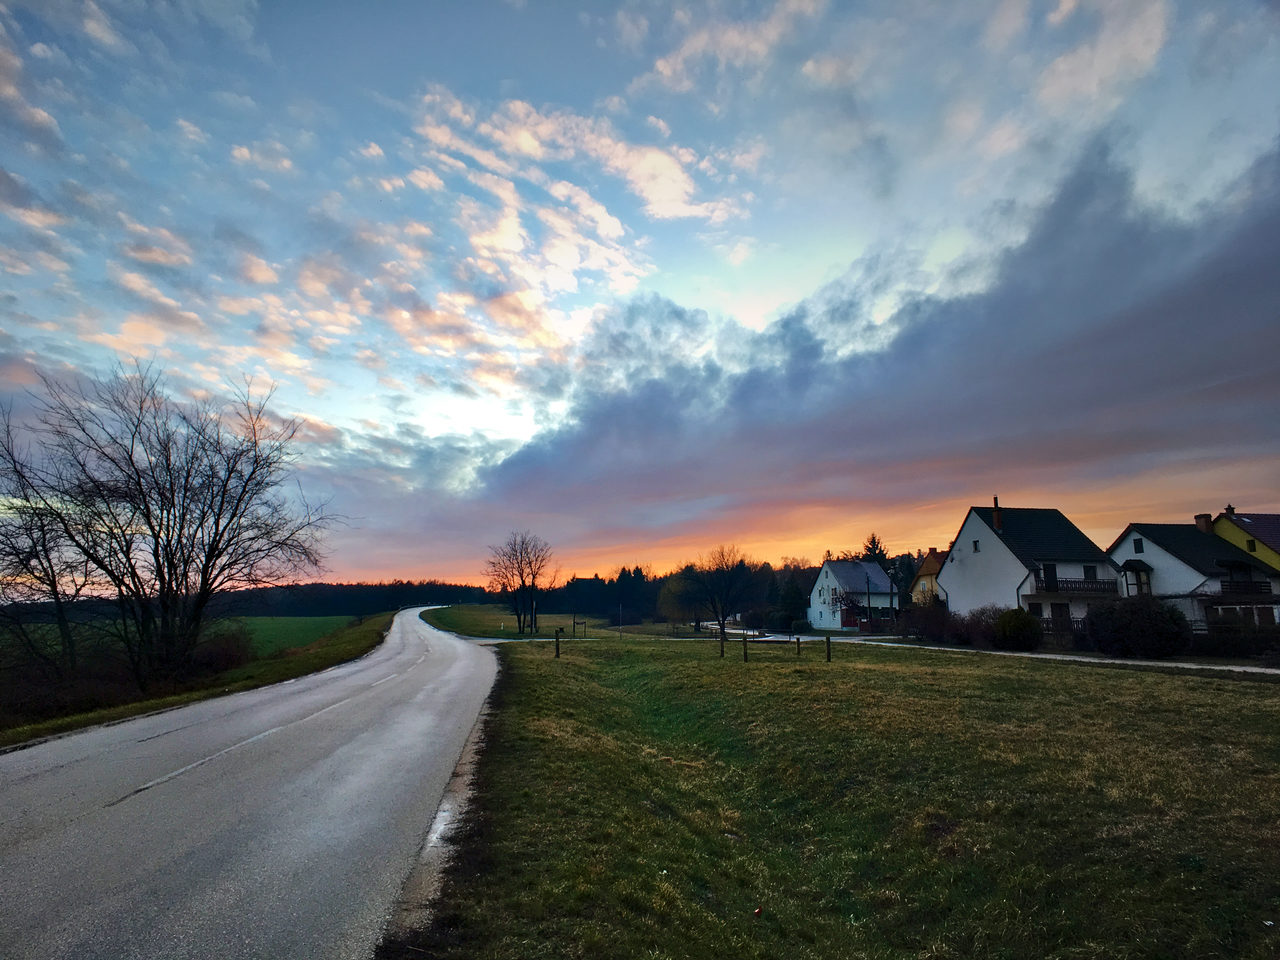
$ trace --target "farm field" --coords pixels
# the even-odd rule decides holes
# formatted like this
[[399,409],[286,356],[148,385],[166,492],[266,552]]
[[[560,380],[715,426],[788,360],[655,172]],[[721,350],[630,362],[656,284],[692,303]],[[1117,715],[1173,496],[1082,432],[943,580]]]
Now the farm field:
[[[423,613],[423,619],[434,626],[465,636],[504,639],[554,638],[556,627],[563,628],[563,637],[569,638],[574,617],[570,614],[539,614],[539,633],[522,635],[516,631],[515,617],[508,606],[500,604],[469,604],[434,608]],[[579,616],[576,632],[580,637],[585,631],[588,636],[601,637],[609,635],[617,636],[618,628],[604,619]],[[636,624],[624,624],[621,628],[623,635],[649,637],[670,636],[674,630],[671,624],[647,622]],[[706,628],[700,636],[709,636],[713,628]],[[684,625],[683,633],[692,636]]]
[[384,613],[358,621],[348,617],[284,618],[244,618],[255,658],[247,663],[184,683],[180,688],[119,703],[98,709],[84,710],[37,721],[0,724],[0,748],[50,735],[126,718],[299,677],[362,656],[381,642],[394,614]]
[[1270,958],[1280,953],[1280,685],[1051,662],[840,645],[828,665],[819,644],[754,646],[750,663],[719,658],[713,640],[611,640],[566,642],[557,661],[546,644],[505,644],[473,807],[459,833],[460,850],[429,930],[405,946],[385,944],[382,957],[709,957]]
[[248,617],[238,618],[248,630],[253,654],[257,657],[271,656],[285,650],[305,646],[353,622],[354,618],[347,616],[328,616],[324,617]]

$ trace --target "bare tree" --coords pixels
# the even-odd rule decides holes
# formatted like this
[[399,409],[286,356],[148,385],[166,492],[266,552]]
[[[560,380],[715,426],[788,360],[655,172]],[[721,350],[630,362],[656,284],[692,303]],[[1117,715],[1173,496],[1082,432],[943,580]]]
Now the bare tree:
[[280,583],[320,563],[319,538],[331,519],[287,488],[298,421],[276,422],[266,411],[270,393],[255,396],[249,384],[224,405],[208,400],[180,404],[168,396],[161,373],[138,364],[109,378],[66,385],[45,377],[28,430],[19,430],[5,410],[0,448],[0,474],[22,508],[11,520],[32,517],[59,541],[49,557],[62,557],[62,566],[49,565],[45,582],[51,598],[87,596],[109,601],[115,613],[110,624],[140,686],[187,671],[214,596],[231,589]]
[[537,633],[537,606],[539,591],[553,589],[557,575],[551,568],[553,553],[547,541],[529,531],[512,531],[501,545],[489,545],[490,556],[486,563],[486,573],[490,589],[509,596],[516,616],[518,632]]
[[[757,587],[756,566],[734,545],[719,545],[696,563],[685,567],[680,575],[689,584],[691,592],[697,599],[709,619],[717,622],[720,638],[720,656],[724,656],[727,620],[745,608]],[[743,659],[747,659],[746,633],[743,633]]]

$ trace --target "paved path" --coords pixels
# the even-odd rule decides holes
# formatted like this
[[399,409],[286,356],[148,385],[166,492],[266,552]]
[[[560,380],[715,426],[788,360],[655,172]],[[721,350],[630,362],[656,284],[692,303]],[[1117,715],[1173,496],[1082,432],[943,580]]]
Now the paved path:
[[397,615],[386,641],[366,658],[309,677],[69,736],[0,756],[0,957],[5,959],[268,958],[272,960],[369,957],[378,939],[496,674],[493,652],[427,626],[413,609]]

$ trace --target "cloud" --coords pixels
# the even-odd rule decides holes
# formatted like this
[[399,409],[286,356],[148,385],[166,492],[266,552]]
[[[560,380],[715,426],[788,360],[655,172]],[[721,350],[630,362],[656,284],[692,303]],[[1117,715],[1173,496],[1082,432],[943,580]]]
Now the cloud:
[[[1280,422],[1257,418],[1257,411],[1280,408],[1280,384],[1271,368],[1280,340],[1274,305],[1280,297],[1280,151],[1264,159],[1234,193],[1248,201],[1224,203],[1195,225],[1170,220],[1138,203],[1131,173],[1119,165],[1104,142],[1087,149],[1021,243],[1000,257],[986,291],[952,298],[916,297],[902,304],[890,324],[898,332],[883,349],[837,358],[813,332],[818,325],[836,334],[862,313],[862,287],[835,285],[760,333],[723,331],[742,344],[740,365],[727,367],[707,346],[722,337],[708,317],[651,296],[601,316],[581,350],[569,421],[481,473],[480,500],[497,505],[514,499],[544,519],[544,533],[583,546],[616,536],[619,542],[676,538],[757,523],[761,511],[867,510],[885,517],[928,503],[986,499],[991,490],[1023,492],[1043,506],[1101,498],[1122,487],[1134,497],[1136,477],[1155,480],[1176,467],[1280,456]],[[1184,496],[1204,493],[1193,479]]]
[[408,180],[415,186],[424,191],[435,191],[444,189],[444,181],[433,171],[424,167],[419,167],[410,172],[407,176]]
[[728,68],[760,67],[769,63],[777,46],[790,35],[800,20],[815,17],[827,6],[823,0],[779,0],[766,17],[752,21],[715,20],[690,32],[676,48],[655,62],[650,73],[637,81],[636,86],[655,82],[673,91],[688,92],[694,88],[694,72],[704,60],[713,60],[722,72]]
[[261,258],[247,253],[242,256],[240,264],[240,277],[246,282],[259,285],[272,284],[278,282],[278,274],[268,263]]
[[45,110],[28,102],[21,89],[23,66],[22,59],[10,46],[2,24],[0,27],[0,120],[6,120],[32,141],[48,151],[57,152],[63,149],[63,140],[60,128],[55,118]]
[[1117,101],[1118,93],[1123,87],[1149,73],[1154,67],[1164,47],[1168,29],[1169,12],[1165,0],[1135,0],[1131,3],[1112,3],[1092,0],[1101,20],[1098,33],[1092,38],[1054,60],[1041,74],[1037,88],[1037,99],[1052,111],[1065,112],[1082,101],[1110,109]]
[[1030,0],[1002,0],[987,24],[984,34],[984,43],[989,50],[1001,53],[1025,32],[1030,18]]
[[175,122],[184,139],[192,143],[203,144],[207,143],[209,139],[208,134],[195,124],[182,118],[178,118]]
[[380,145],[371,141],[357,151],[363,156],[370,159],[383,159],[384,153]]
[[293,170],[293,163],[287,148],[278,141],[255,142],[252,146],[233,145],[230,154],[232,160],[239,164],[251,164],[265,171],[286,172]]

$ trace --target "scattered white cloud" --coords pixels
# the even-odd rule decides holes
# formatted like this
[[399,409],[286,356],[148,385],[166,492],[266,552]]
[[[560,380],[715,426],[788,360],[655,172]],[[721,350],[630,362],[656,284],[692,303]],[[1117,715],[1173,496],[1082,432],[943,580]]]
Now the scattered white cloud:
[[1169,12],[1165,0],[1136,0],[1120,3],[1092,0],[1091,5],[1100,16],[1100,25],[1096,35],[1053,61],[1040,76],[1037,91],[1039,101],[1052,111],[1065,112],[1082,102],[1097,104],[1106,111],[1114,106],[1123,87],[1150,72],[1154,67],[1164,47],[1168,30]]
[[293,162],[286,147],[278,141],[255,142],[252,146],[233,145],[230,155],[236,163],[253,165],[265,171],[286,172],[293,170]]
[[252,254],[245,253],[242,257],[240,267],[240,277],[247,282],[260,285],[271,284],[278,282],[278,275],[275,269],[263,259]]
[[384,157],[384,152],[380,145],[375,142],[370,141],[364,147],[360,148],[359,153],[366,158],[375,159],[380,159]]
[[777,46],[790,35],[800,20],[817,16],[826,6],[824,0],[780,0],[766,17],[752,21],[717,19],[691,31],[675,49],[655,62],[650,73],[637,82],[642,85],[652,80],[674,91],[687,92],[694,88],[696,68],[705,60],[714,60],[720,69],[764,66],[769,63]]

